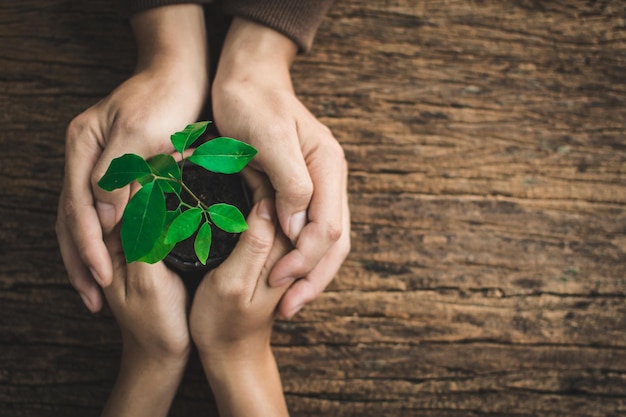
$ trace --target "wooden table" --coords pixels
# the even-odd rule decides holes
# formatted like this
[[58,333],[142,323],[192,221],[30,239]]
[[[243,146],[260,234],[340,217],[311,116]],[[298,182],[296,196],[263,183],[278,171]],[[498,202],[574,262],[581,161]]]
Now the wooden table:
[[[349,161],[353,251],[328,290],[293,320],[276,323],[274,343],[292,416],[626,416],[626,1],[602,1],[365,1],[339,0],[322,25],[312,53],[299,58],[292,71],[297,92],[311,111],[330,127],[343,146]],[[6,0],[0,3],[0,330],[0,415],[10,417],[97,416],[116,377],[119,357],[119,336],[111,314],[89,315],[68,282],[57,248],[54,225],[64,162],[64,129],[71,118],[104,96],[130,74],[135,54],[128,29],[118,18],[112,1],[42,0]],[[209,389],[194,358],[172,409],[172,416],[216,415]]]

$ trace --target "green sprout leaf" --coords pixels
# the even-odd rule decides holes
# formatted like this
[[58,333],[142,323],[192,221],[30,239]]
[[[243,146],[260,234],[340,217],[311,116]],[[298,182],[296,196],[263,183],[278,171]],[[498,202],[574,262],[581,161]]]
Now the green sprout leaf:
[[197,230],[200,223],[203,211],[199,208],[192,208],[185,211],[175,218],[168,229],[165,239],[165,243],[177,243],[186,239],[193,235],[193,233]]
[[230,138],[224,137],[220,137],[209,141],[199,146],[187,160],[212,172],[228,174],[233,174],[241,171],[251,159],[255,156],[257,152],[255,148],[243,142]]
[[112,160],[104,176],[99,180],[98,185],[103,189],[107,191],[112,191],[116,189],[124,187],[133,181],[144,177],[151,174],[152,172],[147,162],[139,156],[134,154],[126,154]]
[[148,163],[152,173],[158,177],[167,178],[171,180],[157,178],[157,181],[165,193],[174,193],[178,194],[181,190],[181,186],[180,182],[181,178],[181,171],[175,160],[171,155],[159,154],[149,159]]
[[211,121],[203,121],[187,125],[185,129],[179,132],[174,133],[171,137],[171,141],[175,149],[180,153],[187,149],[205,132],[208,125]]
[[[136,154],[126,154],[112,160],[106,172],[97,184],[107,192],[122,188],[136,180],[141,187],[129,201],[123,214],[120,234],[123,249],[128,263],[136,261],[155,263],[165,259],[178,243],[191,237],[197,232],[194,242],[195,253],[202,264],[206,264],[211,248],[213,236],[213,225],[229,233],[240,233],[248,229],[244,216],[237,207],[224,203],[215,204],[208,208],[198,195],[182,182],[182,168],[171,155],[159,154],[147,160]],[[241,171],[256,154],[256,149],[245,143],[228,137],[219,137],[199,146],[186,160],[211,172],[226,174],[233,174]],[[183,153],[197,142],[206,130],[210,120],[187,125],[182,131],[171,134],[172,144],[185,160]],[[167,211],[165,195],[175,194],[179,202],[179,207],[173,211]],[[184,188],[195,203],[188,203],[181,198]],[[187,211],[182,211],[180,207],[187,207]]]
[[170,252],[175,247],[176,243],[165,243],[165,237],[169,226],[176,217],[180,214],[180,209],[175,211],[167,211],[165,219],[164,226],[161,230],[161,234],[157,239],[154,246],[149,253],[137,260],[137,261],[153,264],[165,259]]
[[211,206],[207,210],[213,223],[218,227],[223,230],[230,233],[240,233],[248,229],[248,227],[244,217],[240,210],[236,207],[232,205],[223,203],[219,203]]
[[149,253],[154,246],[156,241],[159,237],[164,224],[166,210],[164,193],[154,181],[143,186],[129,201],[123,214],[123,219],[121,229],[121,237],[123,249],[128,263],[138,260]]
[[212,232],[210,224],[205,222],[201,225],[195,240],[194,243],[194,248],[196,255],[201,263],[205,265],[208,258],[211,246],[212,240]]

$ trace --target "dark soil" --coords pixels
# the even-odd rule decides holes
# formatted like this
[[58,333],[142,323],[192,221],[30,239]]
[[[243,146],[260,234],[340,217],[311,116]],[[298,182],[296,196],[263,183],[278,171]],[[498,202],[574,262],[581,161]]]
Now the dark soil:
[[[195,195],[199,198],[208,206],[217,203],[226,203],[236,206],[247,217],[251,208],[251,195],[241,175],[237,174],[231,175],[214,173],[187,162],[183,169],[183,181]],[[212,244],[206,265],[201,264],[195,254],[194,245],[196,234],[178,244],[172,251],[165,260],[169,267],[180,272],[203,272],[216,267],[232,252],[239,238],[239,234],[228,233],[212,225]],[[174,210],[178,205],[178,200],[176,196],[168,193],[166,202],[168,210]],[[182,191],[182,197],[185,202],[193,205],[197,204],[188,193]]]

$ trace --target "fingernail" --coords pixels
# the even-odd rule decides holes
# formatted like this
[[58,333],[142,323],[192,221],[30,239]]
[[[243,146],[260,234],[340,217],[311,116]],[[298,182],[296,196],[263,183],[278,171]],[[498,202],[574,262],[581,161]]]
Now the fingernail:
[[97,202],[96,205],[96,209],[101,224],[104,229],[112,229],[116,222],[116,213],[115,206],[109,203]]
[[281,287],[294,280],[294,278],[292,277],[285,277],[283,278],[278,280],[271,283],[271,286],[274,287]]
[[83,303],[89,311],[93,313],[94,311],[93,303],[91,301],[85,294],[79,293],[80,296],[83,302]]
[[302,211],[292,215],[290,219],[289,225],[290,237],[293,241],[297,240],[297,239],[305,225],[307,220],[306,211]]
[[92,268],[90,268],[90,271],[95,281],[102,287],[103,287],[103,282],[99,274]]
[[270,199],[269,198],[265,198],[260,202],[258,207],[257,212],[260,217],[269,221],[272,222],[274,221],[274,212],[273,205]]
[[304,304],[302,304],[295,307],[287,314],[286,318],[289,319],[293,318],[299,311],[303,308]]

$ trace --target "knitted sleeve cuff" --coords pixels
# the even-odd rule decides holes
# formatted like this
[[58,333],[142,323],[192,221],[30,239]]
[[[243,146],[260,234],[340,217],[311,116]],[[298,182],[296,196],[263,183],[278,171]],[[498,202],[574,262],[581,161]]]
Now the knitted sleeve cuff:
[[288,0],[268,0],[264,1],[244,0],[228,0],[223,2],[223,11],[227,14],[245,18],[267,26],[283,34],[293,40],[298,46],[300,53],[310,51],[317,30],[328,10],[332,4],[334,0],[302,0],[298,1]]

